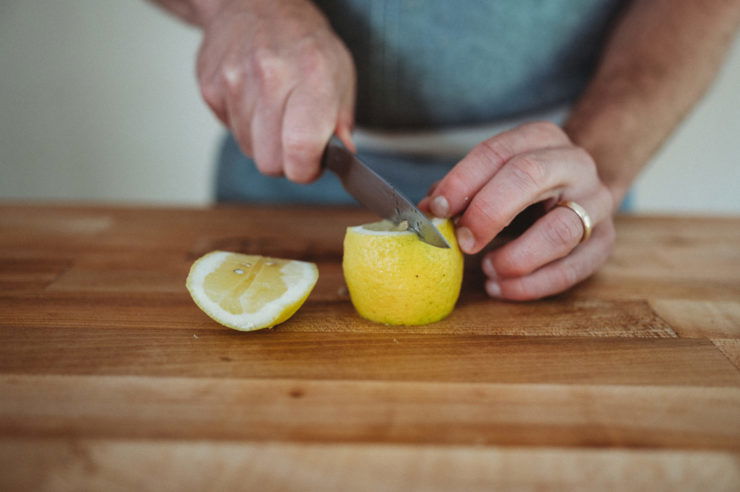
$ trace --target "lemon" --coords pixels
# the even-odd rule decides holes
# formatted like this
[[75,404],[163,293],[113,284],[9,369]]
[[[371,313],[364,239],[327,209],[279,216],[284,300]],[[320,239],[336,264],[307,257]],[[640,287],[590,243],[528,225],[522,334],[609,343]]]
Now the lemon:
[[449,249],[435,247],[422,242],[413,231],[399,230],[389,220],[347,228],[344,240],[343,272],[353,305],[361,316],[372,321],[395,325],[414,325],[432,323],[445,317],[453,310],[459,295],[463,273],[463,257],[457,245],[452,222],[444,219],[433,219],[433,223],[444,236],[450,245]]
[[214,320],[223,325],[241,331],[251,331],[272,327],[289,319],[304,303],[318,279],[318,270],[315,264],[301,261],[273,258],[256,255],[247,255],[215,250],[205,255],[194,262],[187,277],[186,286],[197,306]]

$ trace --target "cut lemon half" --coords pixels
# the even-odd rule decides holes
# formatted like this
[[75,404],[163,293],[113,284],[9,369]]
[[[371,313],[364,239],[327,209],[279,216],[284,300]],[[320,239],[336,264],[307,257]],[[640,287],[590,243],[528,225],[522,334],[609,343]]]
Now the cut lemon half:
[[444,219],[432,219],[433,223],[448,241],[450,248],[438,248],[424,242],[413,232],[385,221],[347,228],[344,242],[343,270],[352,303],[361,316],[372,321],[394,325],[415,325],[431,323],[440,320],[452,312],[459,295],[463,274],[463,256],[458,247],[452,223]]
[[194,261],[187,278],[186,286],[193,299],[200,309],[220,324],[241,331],[249,331],[270,328],[287,320],[301,307],[317,282],[318,270],[315,264],[307,262],[233,253],[222,251],[213,251]]

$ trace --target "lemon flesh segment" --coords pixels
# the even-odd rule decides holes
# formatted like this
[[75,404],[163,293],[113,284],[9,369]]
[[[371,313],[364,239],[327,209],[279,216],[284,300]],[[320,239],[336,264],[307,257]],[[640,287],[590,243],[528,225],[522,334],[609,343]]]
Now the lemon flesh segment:
[[415,325],[431,323],[442,319],[451,313],[459,296],[463,274],[463,256],[458,246],[451,221],[444,219],[432,219],[433,223],[447,240],[450,245],[449,249],[435,247],[421,241],[413,231],[404,231],[387,221],[347,228],[344,241],[343,271],[352,303],[359,314],[366,319],[390,325]]
[[219,251],[215,251],[205,255],[194,262],[190,270],[186,283],[187,288],[196,304],[211,318],[223,325],[241,331],[250,331],[273,327],[289,319],[303,304],[317,282],[318,270],[315,264],[300,261],[266,257],[258,255],[248,255]]

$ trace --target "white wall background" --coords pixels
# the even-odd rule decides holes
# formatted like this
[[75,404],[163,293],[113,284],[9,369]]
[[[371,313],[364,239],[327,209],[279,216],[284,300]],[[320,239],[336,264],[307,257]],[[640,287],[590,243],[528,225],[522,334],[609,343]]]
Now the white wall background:
[[[159,203],[202,204],[210,202],[211,179],[220,128],[201,100],[192,72],[200,33],[180,23],[141,0],[0,0],[0,199],[63,199]],[[740,39],[714,87],[655,159],[636,185],[636,206],[638,211],[680,211],[740,213]]]
[[46,198],[183,203],[207,203],[210,198],[210,180],[219,127],[201,100],[194,78],[194,57],[200,35],[142,0],[0,0],[0,182],[0,197]]

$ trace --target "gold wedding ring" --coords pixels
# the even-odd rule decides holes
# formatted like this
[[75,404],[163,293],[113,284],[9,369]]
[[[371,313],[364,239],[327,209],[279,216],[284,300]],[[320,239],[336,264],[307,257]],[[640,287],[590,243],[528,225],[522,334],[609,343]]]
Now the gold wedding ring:
[[591,235],[593,225],[590,216],[582,206],[573,201],[564,200],[557,203],[555,207],[566,207],[573,211],[579,218],[583,227],[583,234],[579,243],[580,244],[587,240]]

